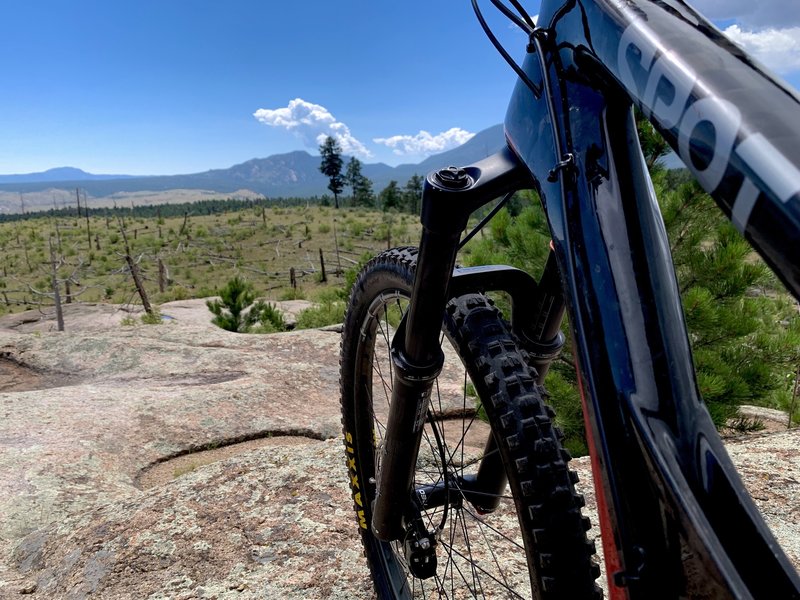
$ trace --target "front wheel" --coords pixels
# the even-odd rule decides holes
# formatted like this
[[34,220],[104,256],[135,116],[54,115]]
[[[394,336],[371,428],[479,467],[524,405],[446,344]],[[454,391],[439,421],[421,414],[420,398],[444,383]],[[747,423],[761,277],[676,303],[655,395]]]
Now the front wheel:
[[[452,300],[447,306],[443,326],[445,365],[434,386],[417,463],[414,484],[417,490],[432,490],[448,481],[448,502],[421,512],[427,531],[438,531],[437,569],[434,576],[420,580],[411,574],[402,542],[383,543],[370,532],[371,507],[376,494],[376,474],[391,396],[393,368],[389,350],[394,331],[408,306],[416,261],[415,248],[401,248],[384,252],[365,265],[353,288],[343,330],[340,381],[346,456],[357,521],[376,590],[380,598],[519,598],[562,599],[601,598],[601,593],[595,582],[600,570],[593,562],[594,544],[586,539],[588,520],[579,514],[583,499],[574,491],[575,473],[567,469],[568,453],[562,448],[560,432],[552,424],[552,411],[545,405],[526,353],[519,348],[495,307],[484,295],[471,294]],[[459,490],[459,483],[474,478],[482,459],[495,460],[499,454],[509,485],[496,499],[497,509],[484,515],[474,508],[476,492]]]

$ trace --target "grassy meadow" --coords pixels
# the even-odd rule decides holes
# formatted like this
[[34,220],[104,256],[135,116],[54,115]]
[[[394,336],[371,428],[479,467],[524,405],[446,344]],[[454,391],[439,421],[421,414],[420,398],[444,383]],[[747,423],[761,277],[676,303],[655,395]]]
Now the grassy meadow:
[[[53,305],[53,275],[54,267],[62,302],[140,303],[127,263],[123,227],[130,249],[130,255],[139,269],[150,301],[156,304],[181,299],[211,296],[236,274],[250,281],[259,297],[269,300],[316,299],[327,288],[344,284],[344,273],[366,254],[375,254],[388,246],[419,243],[419,218],[409,214],[388,213],[362,208],[335,208],[323,206],[287,207],[271,205],[213,214],[147,218],[102,216],[83,217],[39,217],[0,224],[0,314]],[[320,249],[324,258],[327,283],[321,283]],[[291,285],[290,270],[294,268],[296,285]]]

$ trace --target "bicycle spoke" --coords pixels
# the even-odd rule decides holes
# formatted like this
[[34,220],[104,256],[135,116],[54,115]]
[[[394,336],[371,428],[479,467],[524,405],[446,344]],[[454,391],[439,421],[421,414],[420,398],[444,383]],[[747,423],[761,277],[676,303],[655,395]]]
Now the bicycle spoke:
[[[427,531],[436,536],[437,568],[430,578],[420,579],[413,576],[402,540],[366,547],[377,579],[379,574],[391,590],[390,598],[431,598],[460,600],[466,598],[520,598],[530,595],[528,564],[514,501],[509,490],[498,494],[476,488],[475,476],[482,461],[488,458],[500,464],[501,444],[484,454],[491,432],[489,419],[497,419],[491,414],[484,416],[477,394],[487,394],[484,380],[473,382],[476,357],[464,352],[466,348],[453,338],[442,335],[440,341],[453,347],[443,349],[445,364],[433,383],[412,479],[414,488],[431,490],[429,507],[417,508],[422,532]],[[396,292],[388,286],[378,290],[369,291],[368,310],[358,323],[354,381],[359,389],[354,430],[363,436],[372,431],[371,442],[362,456],[363,480],[374,481],[380,468],[383,441],[386,435],[396,373],[391,351],[396,328],[408,308],[407,292]],[[502,375],[501,358],[487,350],[488,343],[496,338],[508,339],[484,304],[471,330],[480,343],[480,359],[489,360],[494,373]],[[498,509],[487,515],[479,515],[473,505],[485,495],[500,502]],[[371,503],[374,499],[374,486],[366,490]]]
[[[472,563],[476,570],[481,572],[486,578],[490,579],[493,583],[503,584],[503,582],[481,567]],[[525,598],[525,596],[521,595],[513,590],[513,589],[504,585],[502,586],[511,597],[516,598]],[[456,556],[464,560],[469,562],[470,558],[462,553],[458,552],[455,548],[452,547],[448,549]]]

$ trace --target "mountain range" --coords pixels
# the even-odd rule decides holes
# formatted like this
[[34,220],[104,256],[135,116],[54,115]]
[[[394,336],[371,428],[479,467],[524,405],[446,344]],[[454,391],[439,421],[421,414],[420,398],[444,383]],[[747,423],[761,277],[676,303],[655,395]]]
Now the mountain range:
[[[270,197],[305,197],[329,193],[327,189],[328,180],[319,170],[320,158],[302,150],[253,159],[226,169],[217,169],[192,174],[161,176],[96,175],[71,167],[62,167],[38,173],[9,175],[0,175],[0,192],[23,194],[70,190],[72,194],[77,186],[85,191],[91,201],[125,193],[160,192],[171,190],[205,190],[223,194],[246,190]],[[478,133],[466,143],[454,149],[432,156],[417,164],[403,164],[393,167],[383,163],[362,164],[362,174],[372,180],[374,191],[378,192],[394,179],[402,186],[414,174],[424,175],[432,170],[451,165],[467,165],[498,151],[504,143],[503,126],[498,124]],[[344,156],[345,163],[350,159]]]
[[72,167],[59,167],[36,173],[20,174],[0,175],[0,184],[13,184],[80,181],[95,180],[107,180],[124,179],[134,177],[129,175],[99,174],[94,174],[88,173],[80,169]]

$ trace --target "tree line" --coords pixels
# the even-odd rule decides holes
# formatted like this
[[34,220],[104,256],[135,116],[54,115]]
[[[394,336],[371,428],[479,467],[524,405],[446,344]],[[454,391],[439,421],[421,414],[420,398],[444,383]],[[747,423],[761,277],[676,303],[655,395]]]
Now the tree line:
[[349,204],[356,207],[377,208],[387,211],[407,212],[413,214],[419,214],[422,195],[423,177],[416,174],[411,177],[401,189],[397,180],[391,180],[387,186],[376,194],[373,189],[373,182],[362,173],[362,164],[356,157],[351,157],[346,166],[344,163],[343,152],[338,142],[329,135],[319,147],[321,161],[319,169],[329,180],[328,189],[334,194],[334,206],[338,209],[340,205],[339,197],[346,187],[350,188]]
[[188,213],[193,216],[213,215],[250,209],[257,207],[277,206],[288,207],[314,205],[324,205],[326,201],[325,197],[314,196],[306,198],[297,197],[251,198],[246,199],[234,198],[224,198],[175,203],[104,207],[89,207],[85,204],[25,213],[0,214],[0,223],[22,221],[32,219],[77,218],[88,216],[107,217],[115,220],[119,217],[126,218],[161,218],[182,217]]

